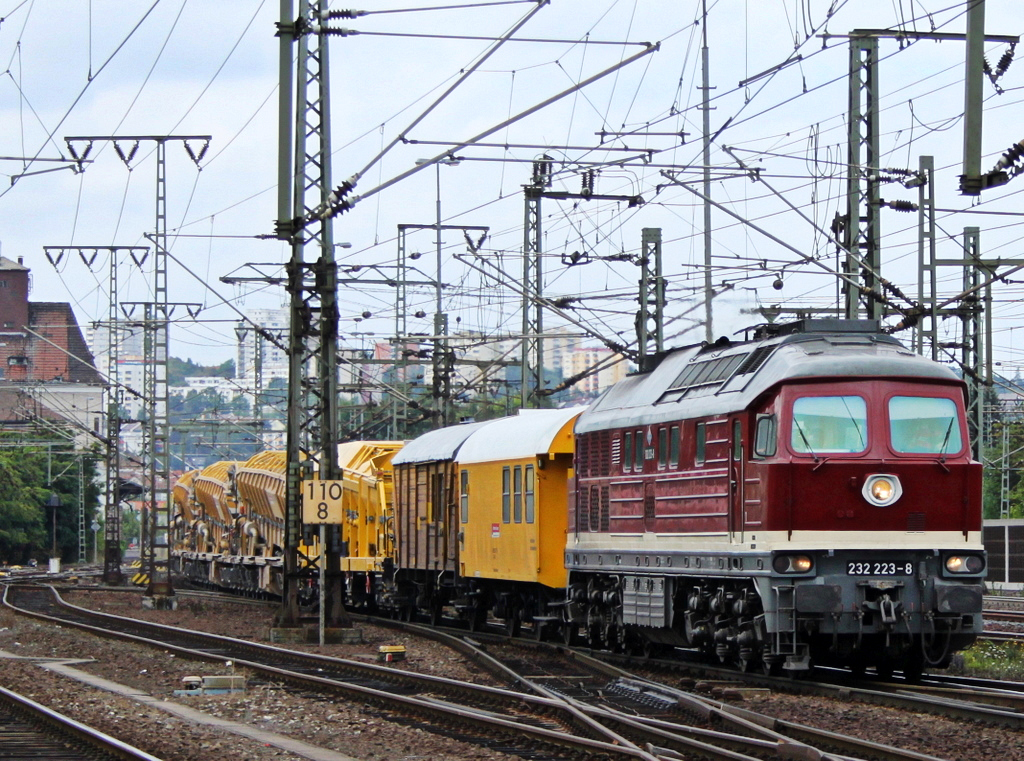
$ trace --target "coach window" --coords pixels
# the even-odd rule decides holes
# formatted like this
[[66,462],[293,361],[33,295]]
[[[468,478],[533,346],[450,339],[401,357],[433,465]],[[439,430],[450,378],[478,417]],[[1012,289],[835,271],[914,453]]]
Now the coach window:
[[523,517],[523,497],[522,466],[515,466],[513,478],[513,518],[515,523],[522,523]]
[[658,443],[658,469],[661,470],[665,469],[668,457],[668,429],[664,427],[659,428]]
[[706,427],[705,423],[701,422],[696,424],[695,439],[695,462],[698,466],[704,464],[706,455],[705,451],[706,447]]
[[525,472],[524,476],[525,480],[524,488],[525,506],[525,513],[526,523],[531,524],[535,523],[535,477],[533,464],[525,466]]
[[633,457],[633,443],[632,432],[624,432],[623,457],[623,471],[627,472],[631,470]]
[[754,455],[757,457],[770,457],[775,455],[777,450],[776,433],[776,419],[774,415],[760,415],[757,420],[755,435]]
[[670,443],[669,464],[670,468],[677,468],[679,463],[680,451],[680,430],[679,426],[672,426],[670,434]]
[[824,397],[804,397],[794,400],[792,429],[790,438],[793,451],[813,455],[825,453],[856,453],[864,451],[867,447],[868,434],[866,406],[865,400],[858,396],[828,396]]
[[506,466],[502,472],[502,521],[507,524],[510,523],[510,501],[511,473],[510,468]]
[[640,429],[635,432],[634,449],[634,472],[643,472],[645,454],[643,433]]
[[468,523],[469,511],[469,474],[467,470],[462,470],[460,474],[460,495],[461,521],[463,524]]
[[445,504],[444,486],[445,476],[443,473],[436,473],[431,475],[431,501],[429,507],[429,520],[432,522],[444,522],[445,518],[444,510]]
[[911,454],[957,454],[962,448],[961,430],[955,402],[950,398],[894,396],[888,402],[891,441],[893,449],[899,452]]

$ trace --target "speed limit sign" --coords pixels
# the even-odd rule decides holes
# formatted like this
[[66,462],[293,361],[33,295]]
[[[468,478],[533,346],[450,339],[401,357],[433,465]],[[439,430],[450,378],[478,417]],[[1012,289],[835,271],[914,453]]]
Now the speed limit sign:
[[302,482],[302,519],[305,524],[341,524],[343,515],[343,480],[323,480],[315,479]]

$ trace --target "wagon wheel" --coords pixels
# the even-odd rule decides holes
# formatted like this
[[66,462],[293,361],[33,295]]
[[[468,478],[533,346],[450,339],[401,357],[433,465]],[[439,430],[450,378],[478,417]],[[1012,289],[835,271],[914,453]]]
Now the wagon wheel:
[[544,642],[546,630],[546,622],[534,620],[533,623],[533,636],[536,642]]
[[487,610],[477,603],[469,610],[468,625],[471,632],[478,632],[482,630],[487,618]]
[[442,623],[443,615],[443,606],[437,602],[431,602],[430,606],[429,617],[431,626],[438,626]]

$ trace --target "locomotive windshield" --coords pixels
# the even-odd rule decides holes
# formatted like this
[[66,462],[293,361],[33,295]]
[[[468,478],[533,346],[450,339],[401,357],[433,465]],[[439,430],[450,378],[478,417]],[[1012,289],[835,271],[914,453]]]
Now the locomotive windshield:
[[889,407],[890,432],[893,449],[905,453],[915,453],[938,454],[957,453],[963,448],[956,406],[954,400],[942,398],[897,396],[890,399]]
[[791,437],[791,447],[796,452],[815,455],[825,453],[855,453],[864,451],[867,447],[868,435],[866,402],[860,396],[828,396],[824,397],[804,397],[796,399],[793,406],[793,421]]

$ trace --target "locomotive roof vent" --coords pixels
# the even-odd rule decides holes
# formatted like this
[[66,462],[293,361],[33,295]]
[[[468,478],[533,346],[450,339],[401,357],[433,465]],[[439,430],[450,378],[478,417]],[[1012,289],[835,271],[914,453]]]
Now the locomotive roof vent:
[[787,323],[770,323],[755,327],[754,340],[761,340],[773,337],[795,334],[826,333],[841,333],[878,334],[880,330],[880,321],[868,319],[811,318]]

